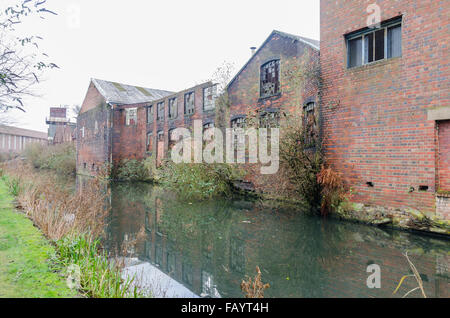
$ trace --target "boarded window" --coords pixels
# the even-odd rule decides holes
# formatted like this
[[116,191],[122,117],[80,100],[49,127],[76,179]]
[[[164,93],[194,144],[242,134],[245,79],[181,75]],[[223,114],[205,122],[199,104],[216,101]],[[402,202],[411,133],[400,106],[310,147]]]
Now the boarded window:
[[147,139],[146,144],[147,152],[152,152],[153,150],[153,133],[149,132],[148,134],[147,132]]
[[165,108],[164,110],[165,103],[163,102],[161,102],[157,104],[157,120],[160,121],[164,121],[164,114]]
[[203,94],[204,104],[204,111],[216,109],[215,108],[215,103],[217,96],[217,85],[215,85],[210,87],[204,88]]
[[185,115],[192,115],[194,112],[195,107],[194,98],[194,92],[190,92],[190,93],[185,94],[184,101],[184,111]]
[[317,123],[315,111],[315,104],[316,103],[312,102],[307,104],[304,108],[303,125],[305,137],[305,148],[314,147],[315,143],[317,134]]
[[173,119],[177,118],[178,114],[178,107],[177,98],[173,98],[169,100],[169,119]]
[[127,108],[126,110],[125,108],[126,114],[126,125],[129,126],[136,125],[137,123],[137,108]]
[[348,67],[350,68],[359,66],[381,60],[401,56],[402,50],[401,19],[397,19],[388,23],[384,23],[380,29],[369,29],[363,32],[359,32],[358,35],[351,35],[347,36],[348,62]]
[[274,60],[265,64],[261,67],[260,92],[261,98],[264,98],[276,95],[280,93],[280,83],[279,79],[280,67],[280,60]]
[[147,124],[152,124],[154,120],[154,109],[153,105],[147,107]]

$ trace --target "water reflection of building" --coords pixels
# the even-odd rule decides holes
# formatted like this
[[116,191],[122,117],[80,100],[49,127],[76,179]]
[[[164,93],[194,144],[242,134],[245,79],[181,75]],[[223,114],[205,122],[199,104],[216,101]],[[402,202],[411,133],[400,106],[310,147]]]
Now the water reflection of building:
[[[179,202],[162,190],[144,185],[132,187],[123,185],[113,191],[113,223],[108,232],[110,236],[109,241],[120,247],[125,237],[131,238],[142,237],[137,244],[135,257],[150,263],[198,295],[207,295],[211,297],[242,297],[239,286],[245,275],[254,276],[257,265],[261,268],[264,282],[270,283],[271,287],[267,292],[268,297],[390,297],[402,276],[409,274],[409,267],[401,252],[410,250],[410,255],[423,277],[426,291],[430,297],[449,297],[448,263],[448,242],[401,232],[391,231],[345,223],[328,222],[294,213],[280,213],[268,210],[258,210],[251,202],[209,202],[190,204]],[[380,264],[382,271],[382,290],[367,289],[366,282],[368,275],[365,268],[372,263]],[[406,281],[405,290],[414,288],[414,280]]]

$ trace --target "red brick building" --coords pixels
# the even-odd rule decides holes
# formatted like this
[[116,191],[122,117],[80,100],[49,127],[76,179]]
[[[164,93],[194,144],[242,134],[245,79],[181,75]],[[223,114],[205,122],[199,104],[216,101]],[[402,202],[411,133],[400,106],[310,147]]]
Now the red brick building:
[[171,92],[133,86],[95,79],[92,79],[78,117],[77,124],[77,173],[94,175],[106,164],[117,162],[124,158],[131,159],[143,159],[146,153],[145,144],[145,128],[146,118],[145,107],[150,105],[154,101],[171,94]]
[[208,82],[177,93],[167,91],[144,88],[100,80],[92,79],[78,118],[77,143],[77,161],[78,173],[95,175],[106,163],[116,164],[125,159],[131,159],[142,160],[154,154],[159,161],[166,157],[171,144],[171,130],[180,127],[192,128],[193,120],[201,119],[204,125],[213,126],[215,118],[215,100],[217,93],[217,87],[213,83]]
[[[237,128],[245,126],[247,119],[257,121],[260,128],[283,127],[280,121],[284,118],[283,114],[297,115],[299,126],[303,117],[309,114],[318,114],[318,85],[312,80],[299,81],[298,77],[301,76],[302,69],[305,65],[317,63],[319,56],[320,42],[318,41],[274,30],[265,41],[253,54],[249,60],[231,81],[227,87],[230,103],[228,127]],[[266,192],[277,191],[275,175],[262,176],[260,172],[260,164],[246,166],[249,173],[245,179],[253,184],[257,190]]]
[[[436,215],[450,219],[450,205],[439,193],[450,190],[449,178],[450,174],[450,131],[449,40],[450,36],[449,27],[450,6],[448,1],[425,0],[381,1],[358,0],[352,1],[321,0],[321,64],[323,85],[321,103],[327,160],[337,170],[341,172],[355,192],[354,201],[370,205],[396,208],[402,210],[415,209],[432,216]],[[380,23],[374,27],[368,26],[374,22]],[[379,14],[380,20],[374,20]]]

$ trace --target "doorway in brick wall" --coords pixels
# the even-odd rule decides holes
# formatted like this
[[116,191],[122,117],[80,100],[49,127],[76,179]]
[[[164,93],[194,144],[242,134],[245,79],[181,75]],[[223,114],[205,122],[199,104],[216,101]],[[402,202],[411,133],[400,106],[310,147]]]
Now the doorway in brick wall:
[[438,191],[445,192],[450,192],[450,120],[444,120],[442,121],[438,121],[438,158]]

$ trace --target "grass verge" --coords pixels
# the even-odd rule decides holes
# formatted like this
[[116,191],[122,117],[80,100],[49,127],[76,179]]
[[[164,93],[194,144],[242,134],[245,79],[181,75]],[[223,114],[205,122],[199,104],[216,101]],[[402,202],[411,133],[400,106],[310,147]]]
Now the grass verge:
[[25,215],[20,214],[15,211],[12,202],[14,197],[9,193],[9,189],[4,180],[0,180],[0,297],[5,298],[41,298],[72,297],[76,296],[76,292],[70,290],[67,286],[64,278],[59,274],[53,270],[50,259],[56,255],[55,249]]

